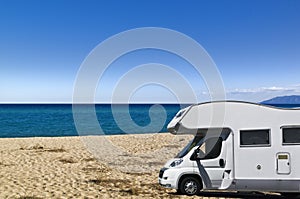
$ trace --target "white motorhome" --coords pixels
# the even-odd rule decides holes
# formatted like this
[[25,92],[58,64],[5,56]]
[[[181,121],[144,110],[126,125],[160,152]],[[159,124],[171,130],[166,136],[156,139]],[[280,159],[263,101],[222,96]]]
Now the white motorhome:
[[172,188],[184,194],[191,195],[197,194],[202,190],[216,189],[225,190],[248,191],[262,191],[279,192],[283,195],[293,196],[300,193],[300,109],[288,109],[278,108],[252,103],[232,101],[217,101],[193,105],[179,111],[173,119],[168,125],[168,130],[173,134],[195,134],[194,138],[175,158],[168,161],[160,171],[159,176],[159,184],[167,188]]

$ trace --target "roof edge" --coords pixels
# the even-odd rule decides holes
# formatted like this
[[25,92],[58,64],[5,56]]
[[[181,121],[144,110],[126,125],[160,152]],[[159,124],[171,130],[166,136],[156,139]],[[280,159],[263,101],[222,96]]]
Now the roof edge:
[[217,100],[215,101],[211,101],[205,102],[194,104],[192,106],[208,104],[217,103],[227,103],[225,102],[233,103],[248,104],[264,107],[280,110],[300,110],[300,106],[299,108],[291,108],[277,107],[266,104],[257,103],[253,102],[242,101],[236,100]]

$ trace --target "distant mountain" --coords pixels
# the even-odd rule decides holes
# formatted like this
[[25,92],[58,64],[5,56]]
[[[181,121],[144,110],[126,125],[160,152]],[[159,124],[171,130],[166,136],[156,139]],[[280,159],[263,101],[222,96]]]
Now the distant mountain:
[[261,102],[263,104],[300,104],[300,96],[294,95],[290,96],[281,96],[277,97]]

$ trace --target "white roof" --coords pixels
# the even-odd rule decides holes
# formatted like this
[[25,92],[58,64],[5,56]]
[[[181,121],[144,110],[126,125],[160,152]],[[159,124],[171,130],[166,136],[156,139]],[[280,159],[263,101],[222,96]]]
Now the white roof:
[[229,128],[233,130],[242,129],[262,129],[279,128],[283,126],[295,126],[300,125],[300,109],[293,109],[279,108],[258,104],[245,102],[235,101],[215,101],[217,102],[200,103],[202,104],[193,105],[187,108],[185,112],[179,117],[172,120],[168,126],[168,128],[174,127],[179,124],[185,129],[196,129],[219,128]]

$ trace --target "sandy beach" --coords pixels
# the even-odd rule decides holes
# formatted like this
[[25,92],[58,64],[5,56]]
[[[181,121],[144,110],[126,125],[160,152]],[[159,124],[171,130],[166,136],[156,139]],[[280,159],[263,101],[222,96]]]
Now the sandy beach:
[[[157,177],[159,169],[163,166],[167,159],[175,156],[179,151],[192,138],[189,136],[176,136],[167,133],[163,134],[130,135],[108,136],[69,137],[33,138],[4,138],[0,139],[0,198],[100,198],[193,198],[191,197],[177,195],[175,190],[166,189],[159,186]],[[112,153],[107,150],[97,157],[97,153],[93,150],[93,146],[86,143],[101,142],[101,140],[115,147],[119,155]],[[125,163],[130,161],[130,165]],[[198,196],[194,198],[202,198]]]

